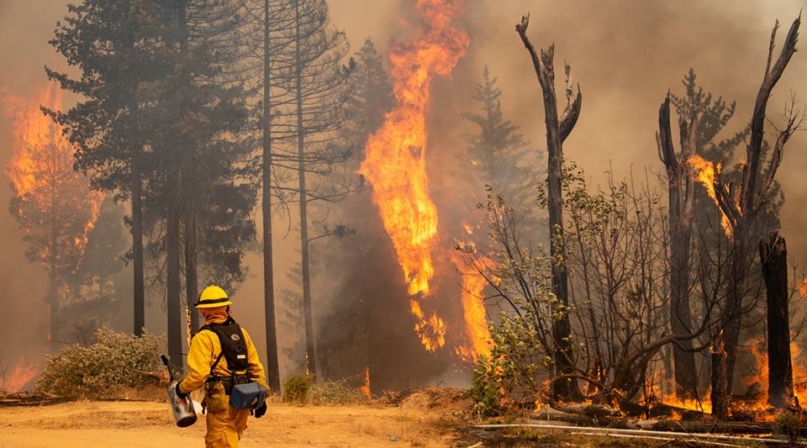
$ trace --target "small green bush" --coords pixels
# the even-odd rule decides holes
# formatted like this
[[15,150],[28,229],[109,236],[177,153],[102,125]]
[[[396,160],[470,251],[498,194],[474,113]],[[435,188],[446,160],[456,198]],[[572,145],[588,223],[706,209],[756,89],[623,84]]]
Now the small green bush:
[[81,399],[93,399],[114,397],[125,391],[152,385],[153,379],[139,372],[156,372],[162,365],[159,355],[165,346],[164,338],[145,334],[140,337],[103,327],[95,331],[95,343],[88,346],[74,344],[61,351],[47,356],[45,367],[36,382],[37,390],[68,398]]
[[785,435],[788,439],[789,443],[794,444],[799,439],[801,426],[801,420],[799,415],[794,413],[785,413],[778,416],[775,423],[775,427],[778,433]]
[[283,401],[288,403],[305,404],[308,400],[309,391],[311,390],[313,379],[311,375],[307,374],[299,374],[288,377],[283,383]]
[[316,405],[348,405],[364,403],[370,400],[356,386],[351,384],[350,378],[345,379],[314,384],[309,391],[311,400]]

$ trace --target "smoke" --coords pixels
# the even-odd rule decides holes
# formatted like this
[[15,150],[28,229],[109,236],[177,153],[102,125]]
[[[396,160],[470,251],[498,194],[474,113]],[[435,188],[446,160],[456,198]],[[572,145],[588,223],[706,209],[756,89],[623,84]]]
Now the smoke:
[[[459,182],[465,173],[456,164],[465,147],[460,134],[471,131],[460,115],[476,108],[472,96],[486,63],[498,81],[505,118],[516,122],[531,145],[543,151],[545,140],[541,92],[528,54],[513,27],[526,11],[531,13],[528,35],[538,49],[555,44],[556,86],[562,86],[563,61],[570,63],[574,80],[582,88],[583,104],[579,122],[564,146],[566,157],[584,168],[593,185],[600,184],[609,165],[620,179],[632,168],[662,171],[655,143],[658,108],[668,90],[682,94],[681,78],[693,67],[703,88],[738,105],[727,134],[747,125],[765,65],[771,29],[777,17],[781,22],[778,45],[802,6],[801,0],[698,1],[572,0],[561,2],[518,0],[503,2],[467,0],[467,12],[460,23],[471,35],[470,49],[449,78],[435,81],[430,119],[430,178],[435,201],[441,208],[440,234],[458,236],[461,222],[474,204],[460,204],[467,184]],[[0,86],[21,97],[47,82],[42,67],[58,59],[46,41],[52,37],[56,22],[67,14],[67,1],[3,0],[0,4],[0,57],[5,63],[0,75]],[[48,314],[42,301],[46,289],[44,272],[25,261],[23,236],[7,209],[10,189],[0,187],[0,230],[6,235],[0,273],[5,289],[0,305],[9,319],[0,329],[0,338],[8,342],[42,330]],[[355,51],[368,36],[385,55],[391,42],[405,39],[408,30],[404,26],[414,8],[414,0],[341,0],[329,2],[334,26],[345,30]],[[801,169],[807,165],[807,153],[799,150],[807,144],[805,132],[798,132],[789,143],[778,177],[787,200],[782,211],[782,235],[788,240],[790,256],[803,265],[807,256],[807,239],[798,232],[807,222],[799,207],[807,200]],[[262,269],[260,256],[247,257],[252,274],[235,295],[234,313],[249,329],[263,354]],[[807,94],[807,59],[802,50],[795,55],[769,101],[769,116],[774,123],[793,90],[802,98]],[[288,223],[280,218],[276,224],[276,294],[288,285],[284,275],[299,259],[295,232],[285,233]],[[366,293],[383,295],[390,312],[400,306],[400,323],[408,320],[406,296],[374,287]],[[160,311],[161,297],[152,297],[146,324],[153,333],[164,331],[165,320]],[[0,117],[0,163],[5,169],[10,159],[9,121]],[[20,344],[0,345],[0,362],[19,355]],[[325,321],[339,303],[316,303],[315,314]],[[391,272],[378,279],[394,289],[402,274]],[[397,322],[389,327],[400,332],[399,338],[415,337],[408,326]],[[333,279],[315,280],[313,291],[331,291]],[[379,261],[385,270],[396,271],[395,262]],[[391,330],[386,336],[392,345],[397,337]],[[293,340],[297,335],[280,334],[281,340]],[[333,271],[343,266],[331,265],[326,268]],[[389,247],[376,250],[389,255]],[[368,245],[389,243],[367,241]]]

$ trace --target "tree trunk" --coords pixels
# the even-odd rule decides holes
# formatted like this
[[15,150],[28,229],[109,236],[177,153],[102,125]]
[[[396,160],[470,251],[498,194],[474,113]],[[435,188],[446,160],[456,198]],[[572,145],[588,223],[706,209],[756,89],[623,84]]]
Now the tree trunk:
[[550,234],[550,254],[553,260],[551,286],[558,302],[555,312],[559,316],[553,321],[554,359],[558,379],[553,382],[553,395],[556,400],[571,401],[582,399],[582,395],[573,376],[575,369],[571,335],[571,326],[568,313],[569,305],[568,274],[566,264],[563,223],[563,202],[562,198],[563,156],[562,144],[573,128],[579,116],[582,98],[579,89],[575,100],[571,101],[573,90],[569,82],[569,67],[566,65],[567,83],[567,98],[569,102],[563,116],[559,118],[557,108],[557,101],[554,86],[554,69],[553,64],[554,44],[547,51],[541,50],[540,59],[525,33],[529,17],[525,16],[516,29],[529,52],[542,90],[547,138],[548,164],[548,199]]
[[738,227],[734,230],[733,235],[731,254],[731,277],[723,318],[723,340],[725,353],[726,377],[727,382],[725,389],[729,395],[733,389],[733,384],[738,347],[743,318],[745,313],[743,302],[746,296],[747,279],[750,273],[751,254],[747,246],[751,237],[751,232],[745,227],[750,221],[742,221]]
[[136,98],[130,106],[132,134],[133,141],[130,152],[131,174],[130,184],[131,192],[132,222],[131,228],[132,238],[133,270],[134,332],[135,336],[142,336],[145,328],[144,260],[143,253],[143,223],[142,200],[142,186],[140,160],[141,148],[137,130],[138,126],[138,106]]
[[711,337],[712,353],[712,366],[711,379],[712,389],[711,393],[712,415],[716,420],[725,420],[728,418],[729,408],[728,383],[726,365],[726,352],[724,348],[722,329],[717,324],[713,329]]
[[175,207],[169,207],[168,213],[166,234],[167,244],[166,256],[167,274],[167,293],[166,298],[167,320],[167,340],[169,355],[174,371],[182,371],[183,363],[182,355],[183,353],[182,345],[181,324],[182,318],[180,304],[180,275],[179,252],[179,221],[178,212]]
[[[180,298],[181,290],[180,267],[180,213],[178,201],[182,198],[182,190],[186,187],[181,178],[182,172],[179,167],[182,156],[177,154],[168,170],[168,198],[177,198],[173,200],[169,199],[166,205],[168,214],[167,220],[166,241],[167,289],[166,295],[168,348],[172,366],[179,372],[184,368],[182,337],[181,333],[183,317],[181,313]],[[176,10],[180,34],[179,47],[181,53],[187,53],[187,41],[186,0],[176,0]],[[180,117],[188,111],[180,110],[177,117]],[[184,81],[190,82],[189,78]]]
[[262,156],[262,204],[263,226],[263,262],[266,352],[266,378],[269,385],[275,392],[280,392],[280,383],[274,296],[273,267],[272,200],[271,182],[272,168],[271,133],[271,96],[270,84],[271,80],[270,61],[270,0],[264,0],[264,54],[263,69],[264,73]]
[[[190,335],[191,337],[200,329],[200,322],[199,313],[193,305],[194,301],[199,297],[198,284],[197,261],[196,236],[196,214],[193,197],[189,198],[188,210],[185,217],[185,259],[187,312],[189,316]],[[193,163],[188,165],[192,167]]]
[[307,223],[307,198],[304,151],[305,131],[303,121],[302,88],[302,62],[300,45],[302,40],[300,25],[301,18],[299,0],[295,0],[295,34],[296,38],[295,53],[295,88],[297,108],[297,139],[299,182],[301,247],[301,266],[306,346],[306,354],[308,373],[318,377],[313,319],[310,276],[309,245]]
[[769,374],[768,403],[777,407],[798,407],[794,395],[790,346],[787,256],[786,242],[776,231],[769,236],[767,241],[761,241],[759,247],[762,270],[767,292],[767,313]]
[[[787,125],[779,133],[768,160],[770,165],[764,169],[762,155],[767,104],[772,91],[795,52],[800,22],[800,16],[793,23],[786,37],[780,54],[772,65],[775,39],[779,24],[778,20],[772,31],[765,74],[757,95],[750,124],[750,137],[746,152],[746,164],[742,170],[742,178],[738,198],[733,189],[724,186],[718,176],[715,181],[716,198],[722,212],[730,222],[732,233],[730,285],[721,323],[725,329],[725,356],[726,374],[722,377],[714,376],[715,364],[712,377],[713,414],[727,417],[731,385],[743,310],[744,289],[751,262],[753,227],[759,215],[767,204],[771,186],[780,163],[784,146],[800,124],[799,117],[792,110],[786,115]],[[727,382],[724,384],[715,384],[718,380]],[[715,391],[726,396],[715,396]],[[716,406],[726,407],[721,409]]]
[[[692,333],[692,320],[689,299],[689,281],[690,245],[692,222],[693,178],[690,170],[686,169],[687,159],[695,153],[695,142],[698,120],[694,115],[690,124],[682,117],[679,123],[681,131],[681,158],[677,157],[674,150],[670,122],[670,98],[668,94],[659,111],[659,132],[657,136],[660,155],[665,166],[668,178],[670,241],[670,318],[672,335],[688,335]],[[679,339],[673,346],[673,354],[675,389],[675,395],[682,399],[692,399],[697,397],[697,376],[692,339]]]

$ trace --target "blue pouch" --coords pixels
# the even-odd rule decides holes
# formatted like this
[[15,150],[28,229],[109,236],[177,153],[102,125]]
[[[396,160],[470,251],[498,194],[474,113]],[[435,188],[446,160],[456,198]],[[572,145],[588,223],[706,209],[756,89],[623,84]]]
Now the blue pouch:
[[230,397],[229,404],[237,409],[255,409],[261,405],[265,399],[267,390],[259,384],[254,382],[240,384],[234,385]]

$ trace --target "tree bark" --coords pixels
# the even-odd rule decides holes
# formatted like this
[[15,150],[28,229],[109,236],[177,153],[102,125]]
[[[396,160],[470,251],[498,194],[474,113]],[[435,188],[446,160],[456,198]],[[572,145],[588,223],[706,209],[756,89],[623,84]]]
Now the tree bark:
[[175,207],[170,207],[167,222],[166,236],[167,242],[166,258],[167,272],[167,291],[166,295],[168,351],[174,371],[180,371],[183,367],[181,325],[182,318],[180,304],[180,288],[179,241],[179,221],[178,212]]
[[142,187],[140,160],[141,144],[137,135],[139,108],[136,97],[130,103],[130,124],[132,132],[132,141],[130,151],[131,175],[130,183],[132,210],[132,223],[131,227],[132,239],[133,268],[134,334],[142,337],[145,326],[145,300],[144,277],[143,234]]
[[777,407],[797,407],[793,386],[793,376],[790,346],[787,257],[786,241],[775,231],[768,239],[760,242],[759,249],[763,276],[767,292],[768,363],[769,371],[768,403]]
[[557,108],[557,101],[554,86],[554,69],[553,65],[554,45],[550,46],[548,50],[541,50],[540,58],[526,35],[529,17],[527,14],[516,28],[525,46],[530,53],[543,95],[547,136],[548,166],[548,192],[550,236],[550,254],[553,259],[551,285],[557,300],[556,312],[558,316],[553,322],[554,360],[559,378],[553,382],[553,395],[556,400],[571,401],[580,400],[582,396],[575,379],[571,376],[575,370],[571,336],[571,326],[568,313],[569,307],[568,273],[566,265],[566,254],[564,240],[562,187],[563,165],[563,155],[562,144],[573,128],[579,116],[582,98],[579,89],[576,97],[572,101],[573,89],[569,80],[569,67],[566,65],[567,83],[566,95],[569,102],[563,114],[559,119]]
[[270,38],[270,0],[264,0],[264,45],[263,78],[264,88],[263,94],[262,175],[262,205],[263,227],[263,264],[264,286],[265,326],[266,350],[266,378],[269,385],[276,392],[280,392],[279,360],[277,342],[273,272],[272,196],[271,185],[272,168],[271,129],[271,101]]
[[726,360],[726,352],[724,346],[722,330],[719,326],[714,326],[711,337],[712,353],[712,366],[711,377],[712,389],[711,394],[712,412],[712,416],[718,420],[727,420],[730,406],[728,391],[729,384],[727,379]]
[[[687,161],[696,151],[696,142],[698,117],[695,113],[689,123],[683,116],[679,122],[681,137],[681,157],[677,157],[673,146],[670,119],[670,98],[669,92],[659,111],[659,132],[657,136],[660,157],[665,166],[668,178],[670,250],[670,318],[672,334],[683,335],[692,334],[692,321],[689,294],[690,245],[693,213],[693,172],[687,168]],[[675,393],[679,399],[692,399],[698,397],[696,367],[692,339],[682,339],[673,345],[673,354]]]
[[[757,243],[750,241],[754,236],[754,226],[756,219],[767,203],[769,191],[780,162],[784,145],[799,125],[793,113],[789,114],[786,128],[779,132],[768,169],[762,173],[762,152],[767,103],[774,88],[796,50],[800,16],[793,23],[785,39],[782,50],[775,63],[771,66],[776,33],[779,25],[778,20],[772,30],[765,74],[757,95],[750,125],[751,131],[738,199],[717,177],[715,185],[716,198],[722,212],[729,220],[732,230],[731,265],[731,283],[721,322],[725,329],[725,354],[726,374],[723,378],[712,375],[713,415],[728,416],[729,396],[742,320],[744,291],[751,262],[751,248]],[[715,393],[726,393],[725,397],[715,396]],[[725,381],[725,384],[715,384],[717,380]],[[717,408],[725,405],[725,409]]]
[[[192,336],[200,329],[200,322],[199,313],[193,305],[194,301],[199,297],[198,284],[197,259],[196,238],[196,213],[194,205],[195,203],[192,196],[189,198],[188,209],[185,216],[185,260],[186,282],[186,299],[189,318],[190,336]],[[194,164],[189,164],[189,171],[193,169]]]
[[[184,173],[179,169],[181,155],[177,154],[168,170],[168,201],[165,205],[167,209],[166,238],[166,259],[167,275],[166,285],[167,335],[168,350],[171,364],[176,371],[181,371],[184,367],[182,338],[181,331],[183,318],[180,305],[181,286],[180,271],[180,215],[179,204],[184,186],[181,177]],[[181,53],[187,53],[187,41],[186,0],[176,0],[175,4],[177,21],[180,32],[179,47]],[[188,111],[179,110],[178,116],[181,116]]]
[[306,345],[306,355],[308,372],[318,378],[316,349],[314,332],[310,276],[310,259],[307,220],[307,198],[305,160],[305,132],[303,120],[302,89],[302,58],[300,45],[302,40],[300,25],[301,20],[300,5],[300,0],[295,0],[295,34],[296,38],[295,51],[295,89],[297,109],[297,139],[299,182],[301,249],[301,266]]

